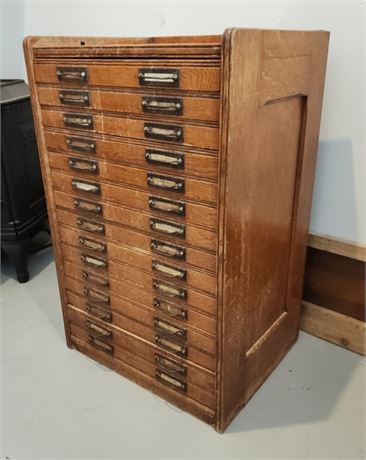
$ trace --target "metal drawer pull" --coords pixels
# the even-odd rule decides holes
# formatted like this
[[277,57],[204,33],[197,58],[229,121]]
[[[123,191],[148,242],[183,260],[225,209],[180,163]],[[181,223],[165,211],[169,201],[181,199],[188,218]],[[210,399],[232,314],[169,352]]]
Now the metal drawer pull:
[[155,342],[160,346],[163,348],[180,356],[186,357],[188,352],[187,347],[185,345],[173,342],[170,340],[160,336],[158,334],[156,335],[155,336]]
[[106,244],[95,241],[84,237],[79,237],[79,244],[85,248],[94,251],[98,251],[96,252],[102,253],[106,252]]
[[84,287],[83,291],[84,295],[94,300],[94,301],[98,301],[103,303],[108,304],[110,300],[109,295],[103,293],[86,287]]
[[90,140],[74,137],[66,137],[65,141],[68,148],[74,151],[85,153],[95,153],[96,149],[96,143],[93,141],[88,141]]
[[91,115],[79,114],[73,113],[75,114],[68,113],[69,114],[64,113],[66,114],[63,114],[63,121],[66,126],[70,127],[86,129],[92,129],[93,127],[93,119]]
[[182,238],[186,237],[185,236],[185,229],[184,225],[174,225],[167,222],[154,219],[150,219],[150,223],[149,224],[152,229],[159,232],[170,235],[178,236]]
[[86,219],[77,218],[76,222],[79,227],[83,230],[93,232],[91,233],[103,234],[105,233],[105,229],[104,225],[96,222],[85,220]]
[[59,98],[61,103],[63,104],[79,106],[89,106],[90,100],[88,91],[74,91],[62,90],[64,91],[59,91]]
[[157,379],[161,381],[161,382],[181,391],[186,392],[187,388],[186,382],[182,382],[158,370],[157,369],[155,374]]
[[148,163],[159,165],[166,166],[178,169],[184,169],[184,156],[183,154],[168,152],[157,150],[150,149],[146,149],[145,158]]
[[113,354],[114,350],[114,347],[110,344],[108,344],[104,342],[96,337],[89,335],[88,339],[89,339],[90,344],[94,347],[106,352]]
[[150,244],[151,250],[156,253],[159,254],[172,258],[178,259],[181,260],[185,260],[186,252],[185,248],[158,241],[153,239]]
[[147,182],[149,186],[160,188],[166,190],[170,190],[178,192],[183,193],[185,189],[185,184],[184,179],[181,179],[149,173],[147,175]]
[[183,111],[183,100],[180,98],[153,97],[152,97],[142,97],[141,103],[143,112],[148,113],[158,113],[174,115],[182,115]]
[[161,312],[170,316],[183,320],[187,320],[187,311],[184,309],[163,300],[158,299],[154,299],[154,307]]
[[176,69],[166,69],[139,69],[138,74],[139,84],[143,86],[150,86],[173,87],[179,87],[179,71]]
[[75,208],[79,209],[84,211],[91,212],[98,214],[102,214],[102,207],[99,203],[90,202],[76,198],[74,200],[74,204]]
[[109,311],[102,308],[98,306],[87,303],[86,306],[87,311],[92,315],[93,315],[100,319],[108,322],[112,322],[112,312]]
[[86,172],[98,173],[98,162],[94,160],[88,160],[71,157],[68,159],[68,163],[70,167],[70,168]]
[[78,191],[86,192],[96,194],[100,194],[100,185],[96,183],[81,181],[74,179],[72,179],[71,183],[73,188]]
[[153,282],[153,288],[159,291],[164,294],[172,297],[176,297],[180,299],[185,300],[187,297],[187,293],[186,289],[173,287],[165,284],[158,280],[154,279]]
[[102,278],[93,274],[94,273],[87,272],[83,270],[82,272],[82,276],[84,279],[85,280],[100,286],[107,287],[109,287],[109,283],[108,279],[104,278]]
[[154,327],[159,333],[166,334],[174,336],[181,338],[186,338],[188,332],[184,329],[179,328],[164,321],[158,318],[154,318]]
[[171,200],[167,199],[163,199],[152,196],[150,196],[148,202],[150,210],[151,209],[169,213],[176,214],[180,216],[185,216],[185,203]]
[[163,264],[159,262],[154,260],[153,262],[152,260],[152,270],[162,274],[169,277],[174,278],[181,280],[186,280],[186,270],[184,269],[177,268],[169,265]]
[[112,338],[112,331],[110,331],[101,327],[98,325],[90,321],[87,321],[86,324],[87,328],[92,331],[97,333],[100,336],[106,338]]
[[156,353],[154,359],[158,367],[162,370],[166,372],[177,374],[179,374],[183,376],[186,376],[187,372],[187,368],[161,355],[157,354]]
[[183,128],[179,126],[158,124],[144,123],[144,133],[145,137],[155,139],[165,140],[170,141],[183,142]]
[[83,253],[80,257],[81,262],[82,262],[87,265],[94,268],[106,268],[107,266],[107,261],[89,256],[84,254]]
[[57,77],[59,81],[78,82],[85,83],[88,79],[87,68],[66,67],[57,67],[56,74]]

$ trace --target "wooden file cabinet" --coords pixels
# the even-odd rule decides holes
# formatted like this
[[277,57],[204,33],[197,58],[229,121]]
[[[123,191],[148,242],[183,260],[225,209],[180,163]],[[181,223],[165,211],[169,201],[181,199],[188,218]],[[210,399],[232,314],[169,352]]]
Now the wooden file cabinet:
[[223,431],[288,350],[298,334],[305,254],[329,33],[230,29],[221,36],[149,38],[135,39],[34,37],[25,39],[25,50],[47,199],[68,345],[100,362]]

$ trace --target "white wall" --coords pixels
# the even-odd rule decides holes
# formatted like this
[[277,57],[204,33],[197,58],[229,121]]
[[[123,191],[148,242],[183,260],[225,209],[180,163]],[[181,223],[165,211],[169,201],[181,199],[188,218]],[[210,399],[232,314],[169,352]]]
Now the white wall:
[[241,27],[307,29],[325,29],[331,31],[331,36],[321,130],[311,222],[311,231],[366,244],[366,168],[364,139],[365,111],[365,6],[362,1],[327,2],[315,1],[266,2],[226,1],[156,1],[152,0],[143,2],[73,0],[56,1],[8,0],[2,1],[2,57],[0,66],[2,78],[21,77],[25,75],[21,45],[22,37],[28,35],[71,35],[136,36],[204,34],[222,33],[225,28],[234,26]]

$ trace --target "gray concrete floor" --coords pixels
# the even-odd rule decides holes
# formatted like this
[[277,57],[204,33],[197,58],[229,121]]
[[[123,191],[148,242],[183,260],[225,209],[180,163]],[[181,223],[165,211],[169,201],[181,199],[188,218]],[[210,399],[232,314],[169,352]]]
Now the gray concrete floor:
[[2,437],[2,459],[43,459],[118,458],[173,459],[177,458],[204,459],[253,459],[258,458],[281,459],[310,458],[314,459],[347,458],[358,459],[365,458],[365,360],[357,355],[303,333],[296,344],[270,377],[235,420],[224,435],[217,434],[206,425],[80,354],[67,348],[65,343],[52,250],[46,249],[30,258],[31,281],[20,286],[15,280],[11,266],[4,260],[2,282]]

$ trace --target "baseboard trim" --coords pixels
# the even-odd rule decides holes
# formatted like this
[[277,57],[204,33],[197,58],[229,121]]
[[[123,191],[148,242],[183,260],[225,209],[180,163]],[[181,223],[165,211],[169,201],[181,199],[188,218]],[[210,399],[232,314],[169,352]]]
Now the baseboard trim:
[[366,355],[366,323],[356,319],[305,301],[303,301],[303,309],[301,321],[301,329],[310,334],[362,355]]
[[308,234],[308,245],[309,247],[351,258],[359,261],[366,262],[366,246],[360,244],[345,240],[337,239],[333,237],[325,235],[317,234]]

